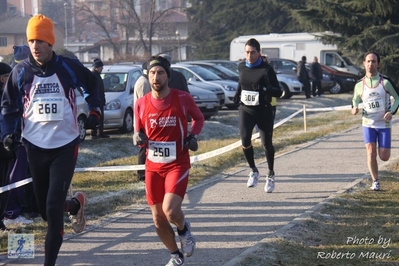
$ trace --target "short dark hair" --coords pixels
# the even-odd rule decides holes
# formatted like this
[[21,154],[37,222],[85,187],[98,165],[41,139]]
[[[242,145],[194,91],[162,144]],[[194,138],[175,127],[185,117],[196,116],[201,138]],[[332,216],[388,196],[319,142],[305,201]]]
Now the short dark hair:
[[257,52],[260,52],[260,44],[256,39],[252,38],[248,40],[245,44],[246,47],[247,45],[255,48]]
[[371,50],[371,51],[366,52],[363,58],[363,61],[365,61],[367,56],[370,54],[374,54],[377,58],[377,62],[380,63],[380,55],[375,51]]

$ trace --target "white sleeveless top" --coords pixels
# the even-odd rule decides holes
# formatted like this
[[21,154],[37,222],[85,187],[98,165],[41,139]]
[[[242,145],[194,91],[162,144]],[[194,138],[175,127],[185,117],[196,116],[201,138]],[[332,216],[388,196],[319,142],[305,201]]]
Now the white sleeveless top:
[[33,80],[31,89],[29,91],[29,99],[25,95],[24,106],[22,137],[31,143],[39,147],[46,149],[54,149],[65,145],[71,142],[78,137],[79,132],[76,115],[76,98],[74,89],[68,90],[70,95],[66,95],[61,83],[57,75],[54,74],[49,77],[41,77],[35,76]]
[[381,76],[380,80],[375,87],[368,87],[366,83],[363,78],[363,91],[362,96],[363,106],[362,125],[366,127],[377,128],[390,128],[393,121],[385,121],[383,117],[390,107],[390,95],[384,88],[383,81],[383,77]]

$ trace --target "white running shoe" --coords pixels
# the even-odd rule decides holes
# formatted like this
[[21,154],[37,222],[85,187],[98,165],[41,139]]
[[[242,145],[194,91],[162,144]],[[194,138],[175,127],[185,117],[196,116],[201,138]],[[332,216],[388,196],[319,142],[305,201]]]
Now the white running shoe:
[[84,215],[84,211],[86,199],[86,195],[82,192],[76,192],[73,198],[75,198],[79,201],[80,207],[80,208],[76,215],[70,215],[70,219],[72,223],[72,227],[75,232],[75,233],[79,233],[83,231],[85,229],[86,225],[86,216]]
[[10,225],[17,224],[28,224],[33,223],[33,220],[26,219],[26,218],[22,216],[18,216],[17,218],[13,219],[4,218],[3,222],[6,227]]
[[185,265],[184,261],[184,258],[180,258],[179,255],[175,254],[171,254],[171,257],[169,261],[165,266],[183,266]]
[[266,179],[266,183],[264,188],[265,192],[270,193],[272,193],[275,187],[274,178],[274,174],[270,174]]
[[181,236],[179,236],[181,244],[181,248],[185,256],[188,257],[192,256],[193,253],[196,245],[195,239],[191,232],[191,226],[190,224],[186,219],[185,223],[187,230],[185,234]]
[[380,190],[380,185],[379,180],[375,180],[377,181],[373,181],[372,186],[370,188],[371,190],[378,191]]
[[249,174],[249,178],[247,182],[247,187],[256,187],[258,183],[259,175],[259,173],[257,172],[252,172]]

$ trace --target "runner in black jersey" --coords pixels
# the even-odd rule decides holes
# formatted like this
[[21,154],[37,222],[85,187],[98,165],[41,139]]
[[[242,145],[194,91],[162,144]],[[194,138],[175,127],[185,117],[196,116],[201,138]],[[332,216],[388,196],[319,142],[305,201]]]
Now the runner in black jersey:
[[239,110],[239,116],[240,120],[239,125],[242,144],[245,157],[251,169],[246,187],[253,187],[257,186],[259,175],[258,169],[255,165],[254,154],[253,148],[251,142],[252,133],[255,125],[258,125],[262,145],[264,148],[268,164],[269,172],[266,179],[265,191],[269,193],[274,190],[274,157],[275,151],[272,143],[273,123],[273,109],[271,103],[272,97],[280,97],[282,93],[274,69],[266,62],[262,60],[259,42],[255,39],[249,39],[245,45],[245,60],[238,65],[239,75],[240,76],[237,91],[233,101],[240,103]]

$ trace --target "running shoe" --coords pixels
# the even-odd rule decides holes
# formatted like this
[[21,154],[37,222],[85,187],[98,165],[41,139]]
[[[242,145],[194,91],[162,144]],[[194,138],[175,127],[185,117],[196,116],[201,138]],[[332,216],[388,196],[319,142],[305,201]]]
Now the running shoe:
[[370,188],[371,190],[378,191],[380,190],[380,185],[379,180],[375,180],[377,181],[373,181],[372,186]]
[[193,253],[196,245],[195,239],[193,235],[191,233],[191,226],[190,224],[186,219],[185,223],[187,230],[185,234],[183,235],[179,235],[180,240],[181,244],[181,248],[185,256],[188,257],[192,256]]
[[17,218],[13,219],[4,218],[3,223],[6,227],[10,225],[17,224],[28,224],[33,223],[33,220],[26,219],[26,218],[22,216],[18,216]]
[[275,187],[274,178],[274,174],[269,174],[269,175],[266,179],[266,183],[264,188],[265,192],[270,193],[272,193]]
[[165,266],[183,266],[185,265],[184,260],[184,258],[180,258],[178,254],[171,254],[171,257],[169,261]]
[[78,192],[72,197],[79,201],[80,205],[80,208],[76,215],[70,215],[70,219],[72,222],[72,227],[75,232],[75,233],[79,233],[83,231],[85,229],[86,225],[86,218],[84,214],[84,210],[86,199],[86,198],[85,194],[81,192]]
[[250,172],[248,181],[247,182],[247,187],[256,187],[258,183],[259,175],[259,173],[257,172]]

